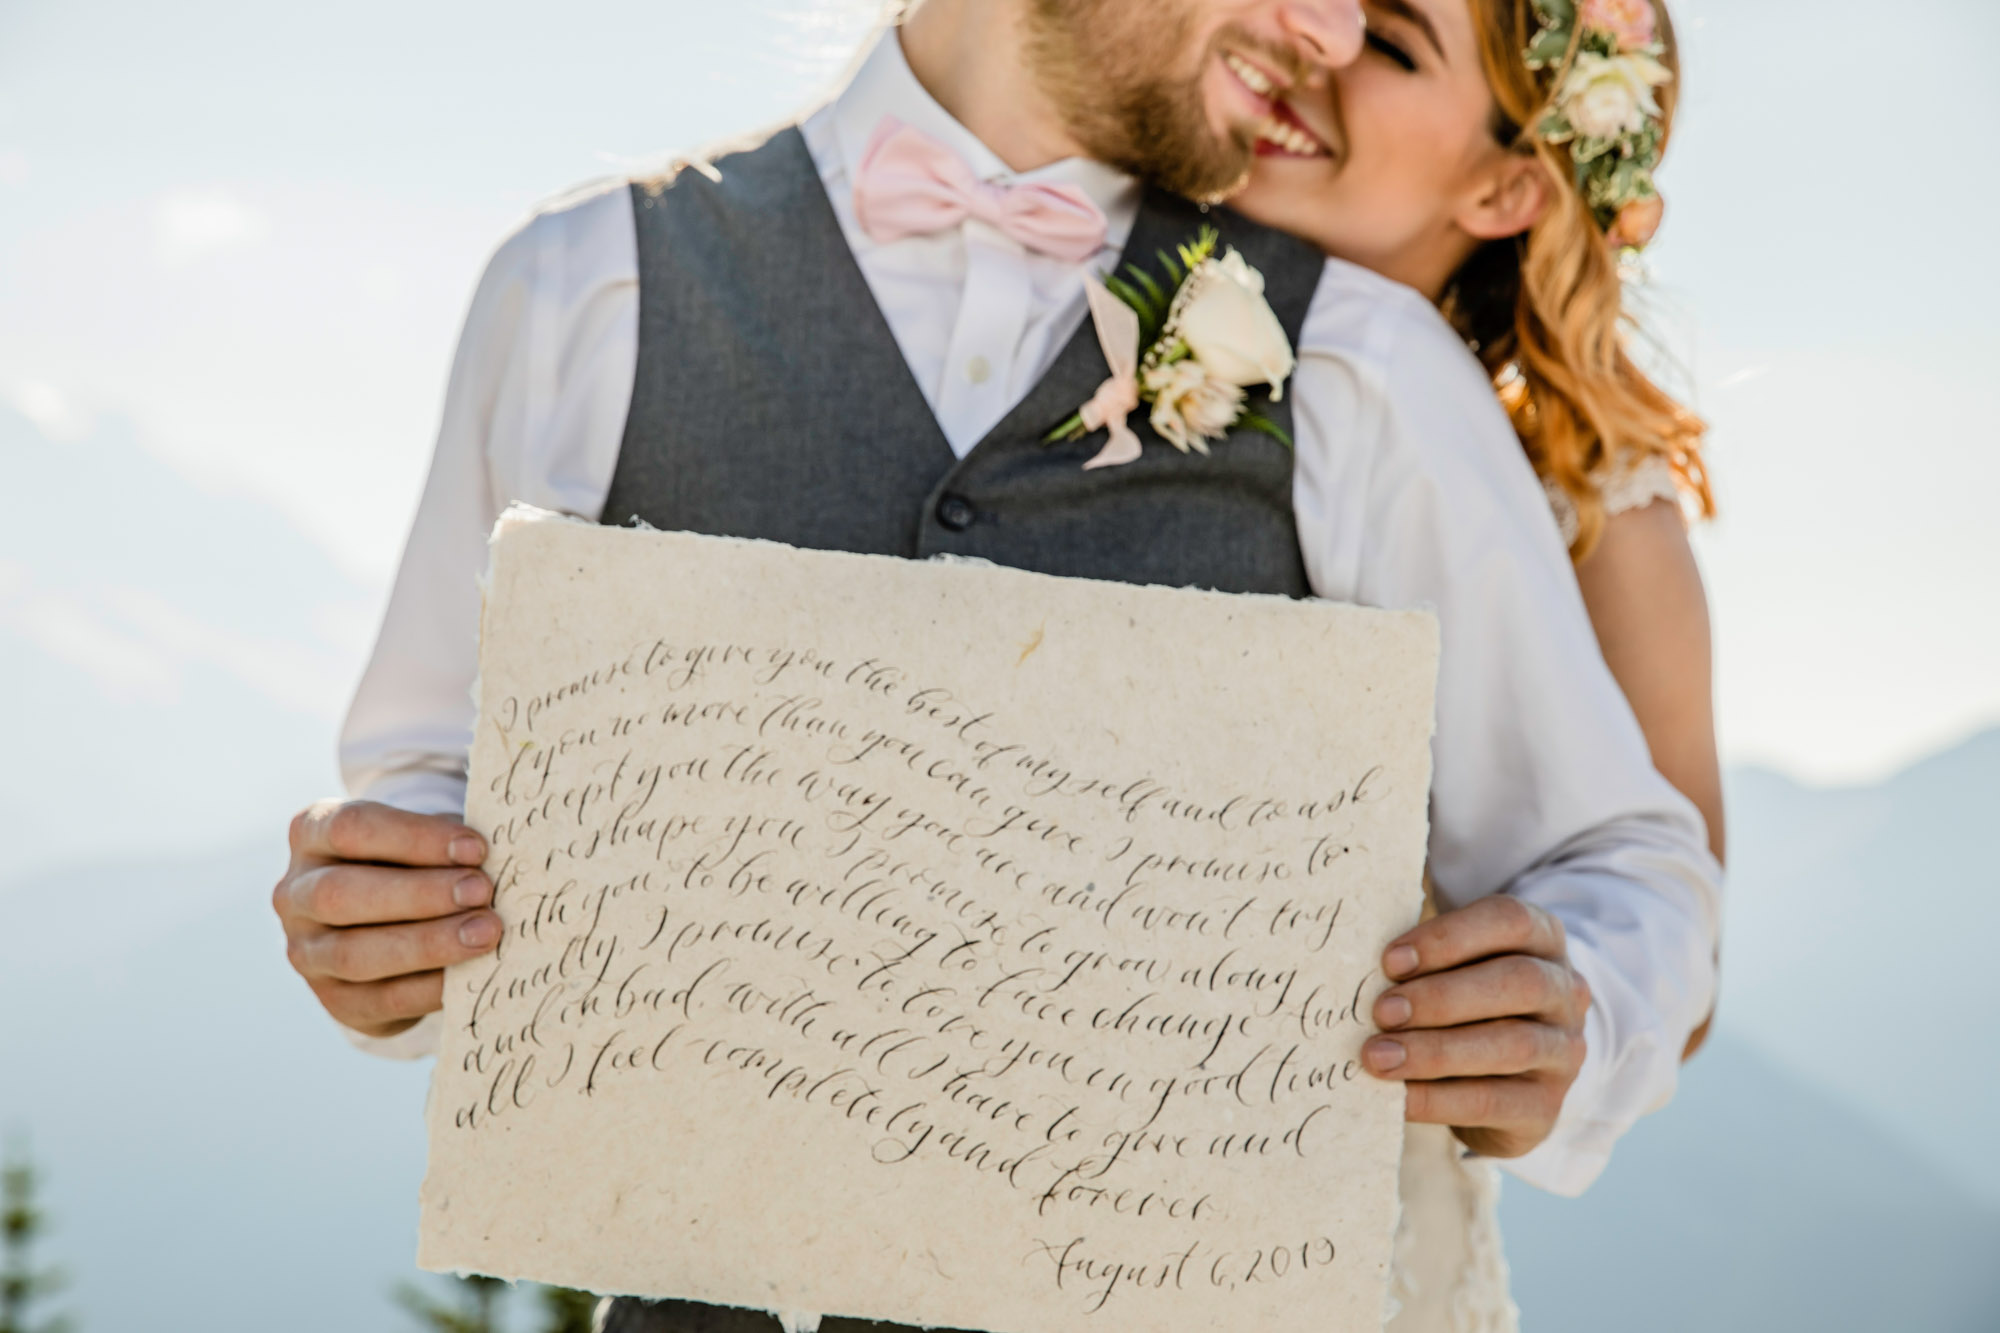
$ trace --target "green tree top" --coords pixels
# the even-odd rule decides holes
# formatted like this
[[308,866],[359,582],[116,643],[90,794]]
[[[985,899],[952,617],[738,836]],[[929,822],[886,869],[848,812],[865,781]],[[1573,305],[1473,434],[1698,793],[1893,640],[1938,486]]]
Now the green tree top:
[[32,1250],[47,1228],[47,1217],[37,1203],[39,1175],[23,1148],[11,1146],[0,1168],[0,1333],[66,1333],[73,1326],[66,1317],[37,1318],[35,1308],[43,1299],[61,1289],[65,1281],[59,1270],[36,1268]]

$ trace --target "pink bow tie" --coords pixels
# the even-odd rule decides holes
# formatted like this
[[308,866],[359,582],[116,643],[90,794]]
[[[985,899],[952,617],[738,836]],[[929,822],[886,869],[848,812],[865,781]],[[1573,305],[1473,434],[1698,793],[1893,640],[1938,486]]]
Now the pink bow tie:
[[884,243],[946,230],[976,217],[1028,249],[1080,265],[1104,246],[1108,222],[1099,207],[1078,187],[1033,184],[1005,186],[978,181],[968,164],[945,145],[891,117],[885,117],[874,133],[857,175],[854,200],[858,221],[871,239]]

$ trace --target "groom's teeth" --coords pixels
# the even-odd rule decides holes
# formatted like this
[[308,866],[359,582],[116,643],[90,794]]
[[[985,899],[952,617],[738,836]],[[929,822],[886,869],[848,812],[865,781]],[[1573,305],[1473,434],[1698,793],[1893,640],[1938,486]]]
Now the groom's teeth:
[[1316,140],[1296,127],[1274,117],[1267,117],[1259,129],[1260,136],[1285,151],[1300,156],[1316,157],[1325,155],[1325,150]]
[[1225,63],[1250,90],[1260,96],[1270,96],[1275,90],[1275,84],[1260,70],[1233,54],[1225,54]]

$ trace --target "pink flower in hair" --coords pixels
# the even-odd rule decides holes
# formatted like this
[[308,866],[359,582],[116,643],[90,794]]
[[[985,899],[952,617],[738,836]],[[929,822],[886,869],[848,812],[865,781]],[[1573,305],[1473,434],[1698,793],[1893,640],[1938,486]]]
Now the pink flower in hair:
[[1607,234],[1615,248],[1644,249],[1652,240],[1660,228],[1665,213],[1665,201],[1656,194],[1646,198],[1635,200],[1622,207]]
[[1651,0],[1581,0],[1580,21],[1584,29],[1605,32],[1614,37],[1620,51],[1629,52],[1653,46],[1657,40],[1657,17]]

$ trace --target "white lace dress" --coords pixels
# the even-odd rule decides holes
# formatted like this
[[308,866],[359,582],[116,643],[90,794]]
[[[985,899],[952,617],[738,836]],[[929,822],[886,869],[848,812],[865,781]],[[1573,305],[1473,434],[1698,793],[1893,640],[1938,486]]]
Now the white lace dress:
[[[1635,460],[1620,460],[1620,466],[1601,469],[1596,478],[1607,518],[1623,512],[1644,507],[1658,500],[1679,501],[1680,491],[1674,472],[1665,459],[1654,453]],[[1578,533],[1578,515],[1570,496],[1553,482],[1545,482],[1544,487],[1566,544],[1573,543]]]
[[[1498,1220],[1500,1173],[1492,1161],[1468,1153],[1447,1127],[1409,1125],[1401,1173],[1402,1215],[1396,1237],[1391,1290],[1393,1311],[1384,1333],[1519,1333],[1519,1313],[1511,1298],[1509,1275]],[[1600,474],[1599,484],[1607,518],[1663,499],[1678,501],[1680,493],[1672,468],[1656,455]],[[1566,543],[1575,541],[1578,515],[1567,494],[1550,484],[1550,504]]]

